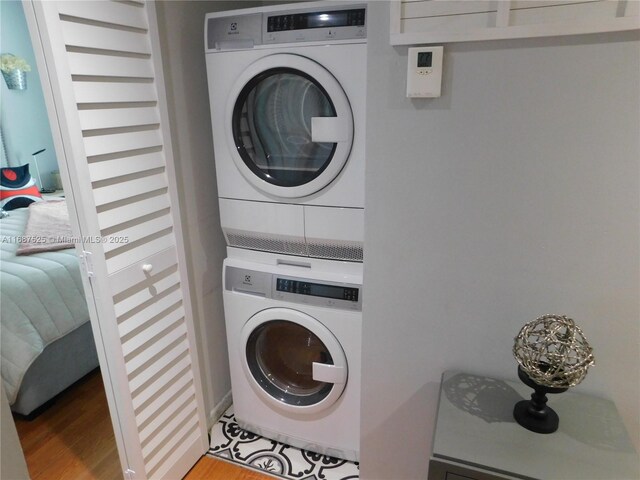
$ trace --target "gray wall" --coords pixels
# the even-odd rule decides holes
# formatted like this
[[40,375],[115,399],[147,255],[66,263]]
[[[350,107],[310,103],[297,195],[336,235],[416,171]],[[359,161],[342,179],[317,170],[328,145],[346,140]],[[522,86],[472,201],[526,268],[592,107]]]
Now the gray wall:
[[389,3],[372,1],[369,14],[366,244],[362,398],[362,479],[425,479],[440,377],[447,368],[516,379],[516,363],[511,354],[513,339],[523,324],[547,313],[566,314],[576,320],[593,346],[597,363],[576,391],[597,393],[614,399],[636,444],[640,436],[638,423],[639,387],[639,277],[640,53],[638,32],[574,37],[445,45],[445,72],[441,99],[410,100],[405,97],[407,48],[389,46]]
[[220,226],[210,113],[204,50],[204,15],[210,12],[258,6],[262,2],[244,1],[157,1],[158,20],[176,169],[184,226],[185,245],[190,276],[191,296],[197,335],[199,339],[199,353],[205,400],[206,413],[212,421],[229,402],[231,390],[222,299],[222,262],[226,255],[226,244]]
[[[193,1],[166,1],[157,3],[158,17],[172,136],[185,234],[185,245],[190,276],[191,296],[199,345],[199,352],[204,391],[206,412],[210,419],[217,414],[216,409],[230,392],[230,383],[221,289],[222,263],[226,253],[226,244],[220,228],[216,181],[204,51],[204,18],[206,13],[238,7],[239,2]],[[248,2],[242,2],[240,6],[250,6]]]
[[29,480],[29,476],[27,466],[11,411],[4,389],[4,382],[0,382],[0,478],[7,480]]

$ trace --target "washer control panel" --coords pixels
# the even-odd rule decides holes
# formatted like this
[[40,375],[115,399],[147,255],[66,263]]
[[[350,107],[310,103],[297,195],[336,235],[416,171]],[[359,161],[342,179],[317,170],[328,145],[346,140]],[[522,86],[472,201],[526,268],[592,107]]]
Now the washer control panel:
[[361,290],[363,286],[345,283],[321,281],[316,280],[249,270],[233,267],[226,267],[225,274],[225,290],[289,302],[332,308],[361,311],[362,307]]

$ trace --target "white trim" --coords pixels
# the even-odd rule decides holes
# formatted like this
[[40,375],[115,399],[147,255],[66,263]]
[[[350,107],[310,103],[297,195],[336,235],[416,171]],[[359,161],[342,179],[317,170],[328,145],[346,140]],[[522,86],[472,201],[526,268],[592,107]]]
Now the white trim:
[[[391,2],[390,11],[390,45],[413,45],[492,40],[557,36],[625,31],[640,30],[640,20],[636,8],[629,8],[629,4],[619,3],[625,8],[622,16],[571,21],[563,21],[555,23],[544,23],[529,25],[509,25],[511,11],[520,11],[521,7],[517,9],[512,8],[515,2],[501,0],[497,3],[496,27],[476,28],[460,31],[448,31],[444,29],[434,32],[425,31],[413,32],[403,32],[403,19],[398,15],[396,2]],[[571,7],[570,4],[563,7]]]
[[[125,359],[123,341],[119,330],[117,309],[113,296],[124,281],[112,288],[114,281],[124,276],[129,280],[144,281],[152,267],[145,269],[149,256],[139,265],[119,265],[124,269],[110,276],[104,247],[100,242],[75,245],[78,253],[85,251],[92,255],[94,275],[90,278],[84,273],[82,277],[110,412],[123,473],[129,479],[144,479],[149,475],[176,478],[182,477],[208,449],[207,430],[187,274],[179,210],[167,109],[164,98],[164,84],[154,3],[148,2],[136,8],[135,14],[151,24],[147,32],[153,47],[154,83],[148,84],[158,97],[158,109],[161,122],[158,138],[164,149],[168,194],[158,197],[171,206],[175,245],[158,252],[147,252],[156,262],[156,266],[177,259],[181,289],[184,320],[174,331],[187,336],[179,338],[185,355],[174,349],[157,362],[135,372],[135,382],[140,386],[146,379],[154,382],[138,390],[135,403],[128,368],[136,363]],[[58,8],[70,4],[25,0],[25,11],[34,45],[57,154],[60,160],[60,171],[68,201],[74,235],[82,239],[100,237],[101,227],[96,206],[96,192],[91,181],[91,168],[87,160],[87,140],[83,134],[76,87],[79,82],[73,79],[63,33],[65,21],[61,20]],[[163,423],[169,414],[160,409],[150,413],[156,415],[152,424],[158,431],[139,431],[136,412],[145,399],[150,398],[165,386],[172,386],[171,369],[167,370],[162,362],[176,362],[175,355],[181,355],[180,363],[175,363],[172,368],[189,368],[185,373],[192,377],[193,386],[190,400],[193,410],[184,410],[184,416],[168,418],[175,423]],[[154,336],[126,340],[128,350],[134,345],[144,346],[146,355],[154,355],[163,345],[158,342],[148,347]],[[91,6],[86,2],[79,2],[72,7],[92,15]],[[168,435],[179,445],[159,444],[161,434]],[[126,211],[133,211],[138,218],[142,215],[139,201]],[[165,316],[177,326],[182,320],[182,315]],[[113,8],[121,13],[133,6],[120,4]],[[169,405],[177,409],[181,397],[175,397]],[[168,398],[177,393],[168,390],[162,393]],[[142,291],[152,298],[153,288]],[[118,213],[127,205],[109,210]],[[163,184],[151,183],[154,188]],[[176,432],[167,431],[175,426]],[[135,148],[139,143],[126,147]],[[139,98],[133,95],[131,101]]]
[[390,35],[397,35],[401,33],[401,26],[402,4],[402,0],[391,0],[390,5]]
[[583,34],[638,30],[640,28],[637,17],[625,17],[606,21],[595,21],[571,24],[553,24],[530,26],[511,26],[503,28],[492,28],[472,30],[465,32],[450,32],[430,33],[424,32],[391,34],[390,45],[413,45],[443,43],[524,38],[531,38]]
[[[25,0],[23,4],[36,58],[56,152],[58,160],[73,232],[79,239],[100,233],[90,182],[79,182],[80,178],[90,178],[87,163],[79,160],[86,159],[80,125],[76,118],[67,114],[66,105],[76,105],[72,83],[59,80],[71,78],[65,56],[64,44],[59,26],[57,5],[53,2]],[[115,316],[108,314],[110,304],[113,311],[112,298],[108,295],[101,297],[99,292],[108,292],[107,277],[103,252],[93,244],[76,244],[76,252],[80,256],[84,250],[90,252],[93,257],[102,260],[95,262],[95,275],[91,281],[86,275],[81,275],[88,306],[92,328],[100,365],[122,470],[143,471],[143,465],[135,462],[129,453],[135,449],[137,442],[129,440],[137,438],[135,422],[126,420],[132,418],[133,411],[125,411],[122,407],[126,402],[124,392],[128,391],[121,379],[126,377],[124,357],[107,353],[113,350],[106,347],[120,341]]]
[[232,404],[233,400],[232,396],[232,392],[230,389],[223,397],[214,407],[209,413],[208,427],[210,430]]

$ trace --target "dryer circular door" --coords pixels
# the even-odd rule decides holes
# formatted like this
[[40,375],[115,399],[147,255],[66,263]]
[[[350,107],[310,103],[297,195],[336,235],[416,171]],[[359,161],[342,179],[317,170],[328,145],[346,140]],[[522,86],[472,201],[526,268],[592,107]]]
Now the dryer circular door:
[[274,54],[262,58],[251,64],[238,78],[230,94],[226,109],[227,137],[234,162],[247,181],[264,192],[281,197],[292,198],[308,196],[324,188],[334,180],[346,163],[353,143],[353,116],[349,102],[341,86],[334,76],[318,63],[303,56],[291,54]]
[[248,381],[261,399],[280,411],[303,413],[314,413],[327,409],[339,399],[346,385],[348,374],[346,357],[337,339],[321,322],[306,314],[289,308],[271,308],[259,312],[249,319],[242,329],[243,368]]

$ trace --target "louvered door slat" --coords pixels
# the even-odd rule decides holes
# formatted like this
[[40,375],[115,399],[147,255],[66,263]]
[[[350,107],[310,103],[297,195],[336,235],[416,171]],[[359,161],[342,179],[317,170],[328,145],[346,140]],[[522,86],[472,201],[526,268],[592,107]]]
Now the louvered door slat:
[[[156,436],[163,425],[167,420],[162,417],[157,416],[145,425],[146,426],[139,425],[140,429],[140,434],[143,445],[149,440]],[[189,403],[193,403],[194,399],[192,392],[185,390],[174,398],[166,402],[167,409],[168,407],[175,411],[183,410]]]
[[85,138],[85,146],[88,157],[129,151],[134,149],[145,148],[158,147],[162,145],[163,141],[160,131],[155,130],[127,133],[95,136]]
[[[124,206],[120,208],[115,208],[98,213],[98,219],[101,230],[109,229],[117,225],[128,222],[147,215],[166,209],[170,207],[170,203],[167,195],[160,195],[138,201],[133,204]],[[133,205],[134,209],[131,208]]]
[[145,10],[139,6],[134,6],[121,3],[101,1],[62,1],[57,3],[60,14],[79,18],[87,20],[92,20],[126,27],[130,27],[145,30],[149,29]]
[[42,66],[55,81],[51,86],[53,103],[63,118],[51,122],[65,128],[63,156],[68,151],[72,168],[73,195],[79,195],[76,204],[86,225],[85,236],[102,237],[104,241],[83,245],[93,260],[94,276],[84,282],[88,292],[95,292],[93,325],[102,361],[106,363],[108,399],[119,418],[113,423],[126,477],[132,480],[182,478],[208,446],[191,306],[181,238],[180,215],[176,208],[176,189],[162,75],[154,3],[98,1],[58,2],[25,2],[32,11],[36,28],[41,28],[42,56],[51,55]]
[[153,84],[148,83],[94,82],[78,81],[74,83],[74,89],[76,96],[76,102],[80,104],[87,103],[112,103],[135,102],[153,102],[157,101],[157,95],[156,90]]
[[88,25],[71,21],[66,21],[62,23],[62,30],[65,43],[68,47],[77,47],[87,49],[105,50],[144,55],[150,55],[151,51],[151,47],[148,36],[145,32],[131,32],[118,29]]
[[164,296],[152,305],[138,313],[122,321],[119,321],[119,330],[122,338],[126,343],[126,337],[141,328],[146,328],[147,324],[162,314],[166,315],[170,310],[178,308],[181,304],[182,297],[181,292],[178,290],[172,292],[168,295]]
[[133,398],[133,405],[135,409],[147,403],[151,399],[166,391],[170,391],[180,376],[184,375],[191,369],[191,362],[188,357],[184,357],[170,366],[171,367],[156,378],[151,380],[144,387],[132,392]]
[[189,469],[193,465],[185,464],[183,459],[189,451],[198,441],[198,431],[192,428],[187,434],[175,441],[171,447],[166,449],[165,457],[155,465],[151,473],[155,478],[162,479],[170,479],[181,478],[181,472]]
[[154,294],[152,295],[148,288],[141,289],[115,304],[116,315],[120,318],[139,308],[149,302],[155,300],[160,296],[172,290],[178,290],[180,285],[180,277],[175,271],[160,280],[154,280],[153,283]]
[[390,39],[392,45],[434,44],[451,42],[525,38],[638,30],[640,26],[640,2],[621,0],[516,0],[509,1],[483,0],[401,0],[390,2]]
[[148,456],[144,457],[149,470],[150,474],[156,478],[163,478],[164,476],[159,473],[160,467],[167,462],[167,458],[171,453],[175,451],[178,446],[188,442],[189,437],[194,435],[198,426],[193,420],[193,412],[189,412],[191,415],[176,429],[165,432],[163,437],[171,440],[160,443],[161,448],[157,449]]
[[195,406],[191,401],[190,404],[178,406],[182,408],[175,410],[179,413],[173,417],[161,428],[167,433],[164,435],[157,433],[146,441],[142,442],[143,446],[142,453],[145,458],[160,450],[165,442],[166,434],[174,434],[174,432],[178,431],[185,425],[193,425],[192,418],[193,416],[191,410],[195,408]]
[[402,8],[402,18],[417,18],[424,17],[445,16],[497,11],[498,0],[455,0],[439,1],[425,0],[415,2],[403,3]]
[[156,125],[160,123],[159,113],[155,107],[141,107],[137,108],[100,109],[96,110],[84,110],[79,112],[81,124],[83,131],[99,129],[120,128],[150,125]]
[[70,68],[72,75],[98,76],[107,77],[148,78],[152,78],[154,74],[153,66],[149,58],[134,58],[100,55],[81,53],[69,53]]
[[523,0],[512,0],[510,6],[511,10],[526,8],[534,8],[554,6],[571,4],[582,3],[592,3],[601,0]]
[[[161,231],[171,228],[173,224],[167,215],[163,215],[131,227],[118,230],[119,231],[111,233],[127,244],[137,242],[146,237],[156,234]],[[114,250],[123,247],[122,243],[110,242],[106,242],[104,246],[105,253],[109,253]]]
[[135,389],[137,382],[143,383],[149,379],[153,374],[157,374],[169,365],[171,365],[185,354],[186,350],[183,340],[187,333],[183,322],[173,324],[151,341],[142,344],[137,346],[134,351],[127,360],[127,370],[129,370],[129,377],[131,386]]
[[153,254],[164,251],[172,247],[175,243],[175,239],[172,231],[168,231],[163,235],[159,237],[140,244],[133,248],[123,247],[126,251],[113,256],[107,257],[107,269],[111,274],[121,270],[132,263],[142,262],[149,254]]
[[[180,320],[184,317],[184,309],[180,308],[180,304],[175,304],[170,306],[173,310],[167,308],[168,312],[161,312],[159,320],[154,318],[150,325],[144,325],[144,337],[154,338],[174,326],[179,324]],[[141,355],[127,361],[127,369],[129,373],[135,372],[145,360],[143,355]],[[124,349],[126,357],[140,347],[133,337],[132,342],[124,341]],[[161,343],[154,343],[154,348]]]
[[167,188],[167,181],[163,171],[157,174],[131,180],[125,180],[128,176],[124,178],[121,182],[102,187],[94,188],[94,193],[96,205],[100,206],[126,199],[165,188]]
[[[142,372],[141,375],[135,376],[131,381],[135,396],[140,392],[143,394],[150,390],[155,392],[155,388],[160,384],[153,381],[168,372],[171,372],[175,365],[180,365],[188,356],[188,351],[181,345],[172,345],[166,355],[159,355],[157,359],[153,362],[153,370],[148,369]],[[182,336],[174,340],[177,344],[177,340],[184,337],[185,333],[183,332]],[[168,384],[173,384],[178,379],[174,379]],[[165,389],[167,384],[163,384],[163,389]],[[176,390],[171,387],[171,391]]]
[[164,409],[171,404],[173,398],[182,394],[186,391],[190,391],[190,389],[193,378],[189,371],[186,374],[179,377],[173,385],[175,392],[172,390],[166,390],[155,397],[147,404],[140,406],[136,409],[136,418],[141,429],[151,422],[158,418]]
[[113,160],[102,160],[98,162],[91,163],[89,166],[91,182],[93,182],[110,179],[124,175],[133,174],[164,167],[165,161],[162,152],[153,152],[151,153],[117,158]]

